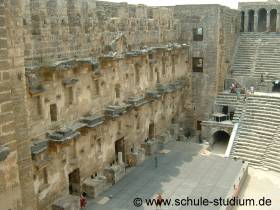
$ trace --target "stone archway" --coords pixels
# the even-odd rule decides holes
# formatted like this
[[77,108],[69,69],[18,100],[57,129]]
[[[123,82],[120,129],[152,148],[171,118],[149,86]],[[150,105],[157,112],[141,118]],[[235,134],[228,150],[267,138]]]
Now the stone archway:
[[213,142],[211,151],[214,153],[221,155],[224,155],[228,146],[229,141],[230,137],[230,135],[227,131],[221,130],[217,130],[212,136],[212,142]]
[[241,24],[240,27],[240,32],[244,32],[245,28],[245,12],[243,11],[241,11],[240,18],[241,18],[240,23]]
[[267,10],[263,8],[259,10],[258,13],[258,32],[264,32],[266,31],[267,21]]
[[254,10],[249,10],[248,13],[248,32],[253,32],[254,30],[254,17],[255,13]]
[[276,9],[272,9],[270,12],[270,32],[276,32],[277,18],[277,11]]
[[215,132],[212,136],[213,140],[213,144],[217,143],[215,142],[220,142],[222,141],[228,143],[230,137],[230,133],[229,135],[226,131],[222,130],[219,130]]

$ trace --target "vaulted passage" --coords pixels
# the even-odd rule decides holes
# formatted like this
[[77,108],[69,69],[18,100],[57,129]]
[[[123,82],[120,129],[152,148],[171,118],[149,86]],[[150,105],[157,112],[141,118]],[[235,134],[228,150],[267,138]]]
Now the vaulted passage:
[[229,140],[230,137],[229,134],[224,131],[218,131],[214,133],[213,136],[214,144],[217,143],[225,142],[227,144]]
[[224,131],[218,131],[214,133],[212,137],[213,139],[213,145],[212,152],[215,153],[222,155],[224,154],[227,148],[228,143],[229,141],[230,135]]

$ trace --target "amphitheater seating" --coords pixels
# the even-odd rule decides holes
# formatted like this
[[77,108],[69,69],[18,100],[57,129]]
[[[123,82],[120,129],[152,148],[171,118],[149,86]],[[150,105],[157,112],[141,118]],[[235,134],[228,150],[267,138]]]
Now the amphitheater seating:
[[238,122],[243,109],[244,100],[243,102],[244,95],[240,95],[240,96],[239,100],[235,94],[228,93],[222,92],[220,93],[219,93],[215,100],[215,105],[220,106],[226,106],[233,107],[235,108],[235,112],[233,120],[234,123]]
[[243,113],[236,139],[235,140],[235,146],[232,152],[232,157],[239,158],[248,161],[252,165],[262,166],[273,170],[280,171],[280,142],[279,137],[280,133],[278,132],[280,123],[280,94],[273,94],[257,93],[248,98],[244,107]]
[[240,36],[240,42],[235,56],[235,60],[232,68],[233,76],[251,76],[255,78],[260,78],[262,73],[266,80],[272,80],[280,76],[280,34],[276,33],[242,33]]

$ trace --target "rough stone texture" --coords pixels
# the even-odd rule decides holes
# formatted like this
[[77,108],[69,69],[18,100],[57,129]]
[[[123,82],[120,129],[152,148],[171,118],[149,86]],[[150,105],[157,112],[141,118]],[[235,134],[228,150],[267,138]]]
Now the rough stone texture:
[[[143,5],[130,5],[123,3],[96,2],[92,0],[5,0],[5,8],[0,0],[0,146],[7,146],[12,150],[4,161],[0,163],[0,201],[4,203],[4,208],[31,210],[36,209],[51,209],[51,205],[60,197],[69,193],[69,175],[76,171],[76,185],[97,174],[103,175],[105,169],[115,164],[118,158],[116,152],[123,152],[123,162],[129,167],[131,158],[138,162],[142,162],[143,158],[134,156],[148,137],[166,141],[170,134],[177,138],[180,130],[195,129],[196,121],[206,119],[212,109],[210,105],[216,93],[223,88],[223,80],[229,68],[234,45],[239,29],[238,11],[217,5],[198,6],[198,5],[150,8]],[[192,73],[192,57],[204,57],[204,68],[202,73]],[[203,26],[204,38],[201,42],[193,42],[193,28]],[[12,201],[6,200],[7,192],[12,192]],[[83,119],[97,120],[92,125]],[[39,146],[41,142],[49,142],[43,148]],[[110,114],[104,112],[106,107],[110,107]],[[101,116],[98,120],[91,116]],[[58,140],[58,136],[66,137]]]
[[[188,5],[184,6],[175,6],[175,16],[181,20],[182,35],[181,39],[191,41],[191,57],[200,57],[204,58],[204,66],[203,73],[194,72],[192,75],[192,95],[190,96],[192,100],[192,104],[189,104],[190,112],[192,109],[194,120],[190,122],[193,123],[191,127],[195,128],[196,122],[197,120],[201,121],[204,119],[208,119],[213,110],[213,108],[208,104],[213,104],[214,98],[217,94],[219,92],[223,90],[223,79],[229,70],[230,64],[235,42],[238,36],[239,28],[239,16],[237,11],[228,9],[228,8],[217,5]],[[196,42],[192,40],[192,29],[198,27],[202,27],[204,34],[204,41]]]

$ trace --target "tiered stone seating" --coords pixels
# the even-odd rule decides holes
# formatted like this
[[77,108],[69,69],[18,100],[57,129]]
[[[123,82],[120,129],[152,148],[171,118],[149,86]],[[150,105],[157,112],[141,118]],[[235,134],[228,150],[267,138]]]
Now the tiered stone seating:
[[270,33],[266,34],[262,34],[261,37],[261,42],[259,50],[257,55],[256,64],[254,75],[254,77],[259,78],[261,74],[266,75],[266,73],[269,77],[274,78],[272,77],[277,78],[280,74],[280,35],[275,33]]
[[255,165],[267,167],[277,171],[277,168],[280,172],[280,167],[276,168],[277,162],[280,166],[280,155],[277,160],[276,157],[277,151],[280,152],[280,140],[279,142],[275,140],[275,136],[278,130],[278,126],[280,123],[280,96],[274,95],[259,94],[250,96],[247,100],[246,107],[244,111],[242,119],[241,119],[235,147],[233,151],[233,156],[250,162],[250,164]]
[[236,94],[226,93],[222,92],[220,93],[219,93],[215,100],[215,104],[219,106],[229,106],[236,107],[238,106],[238,102]]
[[243,109],[244,101],[243,102],[244,95],[240,95],[240,99],[237,99],[237,98],[236,94],[226,93],[223,92],[219,93],[215,100],[215,105],[220,106],[226,106],[233,107],[235,108],[235,112],[233,120],[234,123],[238,122],[239,119],[241,115]]
[[241,33],[240,38],[239,46],[236,52],[235,59],[232,69],[233,71],[233,76],[250,76],[252,72],[253,71],[254,71],[255,62],[258,48],[259,48],[261,41],[260,37],[260,33]]
[[266,80],[272,80],[280,76],[280,34],[274,33],[242,33],[240,36],[240,41],[239,46],[236,53],[234,64],[232,68],[233,76],[251,76],[256,78],[260,78],[262,73]]
[[280,172],[280,136],[280,131],[279,129],[280,127],[277,128],[278,131],[276,135],[274,136],[274,140],[268,147],[265,154],[264,165],[268,168],[272,170],[274,170]]

